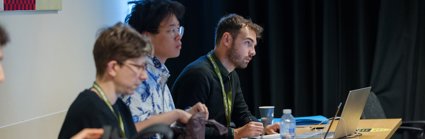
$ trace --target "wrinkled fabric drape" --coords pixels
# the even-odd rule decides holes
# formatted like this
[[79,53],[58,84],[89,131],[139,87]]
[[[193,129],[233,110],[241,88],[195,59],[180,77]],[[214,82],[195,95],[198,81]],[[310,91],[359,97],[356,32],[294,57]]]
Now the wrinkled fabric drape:
[[275,117],[281,116],[283,108],[292,108],[295,116],[316,115],[332,116],[339,102],[344,102],[349,90],[370,86],[379,98],[386,113],[387,117],[401,117],[407,120],[425,120],[425,114],[425,51],[425,5],[424,0],[355,0],[351,1],[331,0],[220,0],[178,0],[186,6],[186,13],[182,22],[185,27],[185,34],[182,40],[183,46],[180,57],[168,60],[166,64],[170,70],[172,75],[168,83],[172,85],[179,72],[190,62],[214,48],[214,32],[215,26],[220,17],[228,13],[236,13],[251,19],[265,28],[262,39],[257,43],[257,54],[246,70],[238,70],[245,98],[252,112],[258,116],[258,105],[276,105]]

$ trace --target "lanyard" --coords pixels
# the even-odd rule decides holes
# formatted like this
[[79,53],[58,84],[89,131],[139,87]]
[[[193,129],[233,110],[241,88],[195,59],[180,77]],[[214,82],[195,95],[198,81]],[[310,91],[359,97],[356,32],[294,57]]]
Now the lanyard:
[[125,134],[123,121],[120,113],[118,111],[118,114],[116,113],[111,104],[108,100],[106,96],[99,85],[95,82],[94,83],[92,89],[93,87],[96,91],[96,94],[100,96],[101,98],[107,105],[111,110],[118,120],[119,124],[118,122],[121,132],[120,131],[121,137],[124,137],[125,139],[126,135]]
[[223,98],[224,106],[225,110],[225,114],[228,128],[230,125],[231,118],[232,104],[232,87],[230,87],[230,91],[226,94],[221,73],[215,61],[212,57],[212,54],[210,53],[207,55],[209,60],[213,66],[215,72],[219,79],[221,87]]

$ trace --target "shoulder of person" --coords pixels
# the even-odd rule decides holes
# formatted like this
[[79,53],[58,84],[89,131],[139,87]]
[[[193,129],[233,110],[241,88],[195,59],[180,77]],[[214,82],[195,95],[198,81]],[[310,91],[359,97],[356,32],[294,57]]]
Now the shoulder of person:
[[101,102],[99,98],[94,92],[89,90],[90,89],[86,89],[78,95],[71,105],[68,111],[71,112],[81,113],[90,112],[94,112],[92,111],[98,108],[96,108]]

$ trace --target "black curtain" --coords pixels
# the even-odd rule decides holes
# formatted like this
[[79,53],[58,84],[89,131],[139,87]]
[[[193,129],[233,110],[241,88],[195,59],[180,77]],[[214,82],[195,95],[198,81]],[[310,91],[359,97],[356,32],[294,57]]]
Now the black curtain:
[[295,116],[317,115],[332,116],[339,102],[344,102],[349,90],[370,86],[380,100],[388,117],[401,117],[408,120],[425,120],[425,114],[425,55],[425,0],[282,0],[178,0],[186,6],[186,13],[182,22],[185,27],[182,51],[180,57],[168,60],[167,65],[172,75],[168,83],[171,87],[175,79],[183,68],[192,61],[214,48],[214,30],[217,22],[221,16],[230,13],[236,13],[251,19],[265,28],[263,39],[259,41],[257,48],[257,54],[254,59],[246,69],[238,70],[245,98],[252,112],[258,116],[258,105],[276,105],[275,116],[281,116],[283,108],[292,108]]

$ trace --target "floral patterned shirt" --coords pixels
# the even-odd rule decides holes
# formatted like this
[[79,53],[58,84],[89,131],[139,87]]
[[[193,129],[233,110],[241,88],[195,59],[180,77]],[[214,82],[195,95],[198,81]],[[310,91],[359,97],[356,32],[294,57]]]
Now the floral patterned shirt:
[[156,57],[150,57],[147,61],[147,70],[148,78],[140,84],[132,95],[123,96],[121,99],[128,105],[131,111],[133,120],[135,123],[140,122],[150,117],[150,116],[170,111],[176,109],[172,98],[171,93],[166,83],[168,78],[170,75],[168,70],[165,65],[160,62]]

